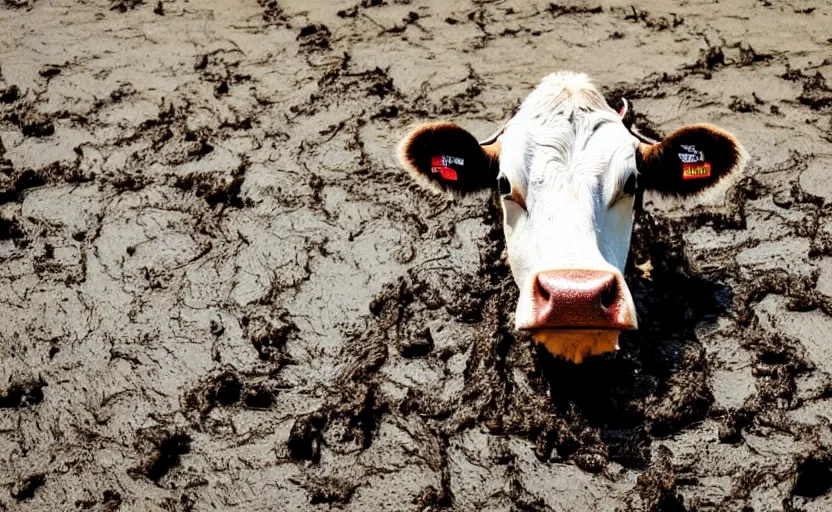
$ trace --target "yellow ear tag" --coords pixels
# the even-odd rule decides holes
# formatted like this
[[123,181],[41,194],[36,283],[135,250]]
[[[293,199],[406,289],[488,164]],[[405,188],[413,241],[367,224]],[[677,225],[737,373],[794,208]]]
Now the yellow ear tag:
[[699,163],[683,164],[683,180],[689,180],[694,179],[707,178],[711,176],[711,164],[705,162]]

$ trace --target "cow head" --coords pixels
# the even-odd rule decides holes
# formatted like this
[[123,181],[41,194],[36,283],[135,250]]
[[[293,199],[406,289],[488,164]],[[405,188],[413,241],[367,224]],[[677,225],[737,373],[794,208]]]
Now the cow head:
[[623,274],[628,255],[637,195],[648,189],[672,197],[689,197],[713,186],[741,167],[744,153],[734,136],[714,126],[703,124],[682,127],[660,142],[648,141],[626,126],[626,105],[616,113],[585,75],[562,72],[549,75],[524,101],[517,112],[499,132],[482,143],[456,124],[445,122],[430,123],[415,128],[401,143],[399,157],[404,167],[426,187],[459,196],[494,188],[501,197],[509,266],[520,291],[515,317],[516,329],[527,330],[552,353],[579,363],[586,356],[616,350],[620,331],[638,328],[636,310]]

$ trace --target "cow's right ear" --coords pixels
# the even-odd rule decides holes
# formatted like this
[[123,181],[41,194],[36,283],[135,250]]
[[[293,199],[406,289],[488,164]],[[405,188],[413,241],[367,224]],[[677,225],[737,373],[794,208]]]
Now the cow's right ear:
[[404,168],[419,182],[436,191],[460,196],[495,187],[499,170],[500,140],[486,145],[481,145],[474,136],[454,123],[442,122],[421,125],[410,132],[399,145],[399,159]]
[[666,196],[685,197],[692,196],[715,185],[726,177],[739,174],[745,161],[745,152],[735,137],[727,131],[708,124],[687,125],[675,131],[660,142],[653,144],[640,143],[638,148],[637,165],[642,186]]

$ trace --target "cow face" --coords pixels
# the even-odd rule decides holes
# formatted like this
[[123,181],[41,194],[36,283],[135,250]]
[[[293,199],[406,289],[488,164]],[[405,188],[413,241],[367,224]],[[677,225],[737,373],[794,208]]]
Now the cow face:
[[550,74],[525,100],[514,117],[496,134],[481,144],[469,133],[453,123],[431,123],[415,128],[400,145],[400,159],[404,167],[423,184],[435,190],[461,196],[485,189],[495,189],[501,197],[509,265],[520,292],[515,317],[517,329],[527,330],[552,353],[579,363],[586,356],[616,350],[620,331],[638,328],[634,303],[623,277],[633,224],[636,195],[647,189],[667,196],[688,197],[713,186],[741,167],[743,152],[733,135],[710,125],[690,125],[677,130],[661,142],[646,143],[622,122],[623,112],[613,110],[584,74],[562,73]]

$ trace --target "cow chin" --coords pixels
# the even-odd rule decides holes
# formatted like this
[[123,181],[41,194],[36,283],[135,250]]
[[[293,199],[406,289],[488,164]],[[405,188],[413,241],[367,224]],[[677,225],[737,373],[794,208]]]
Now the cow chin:
[[616,330],[592,329],[538,329],[533,331],[532,336],[539,343],[543,344],[550,353],[576,363],[581,363],[585,357],[601,354],[617,350],[620,331]]

